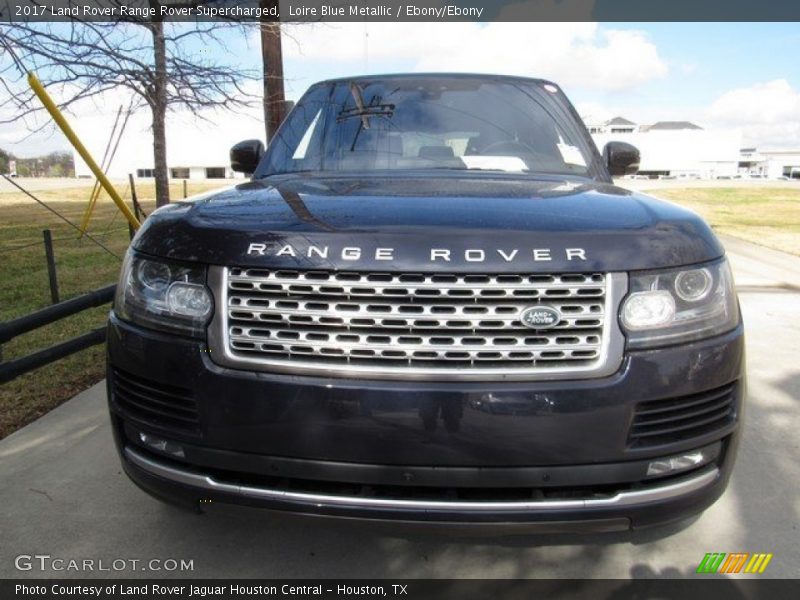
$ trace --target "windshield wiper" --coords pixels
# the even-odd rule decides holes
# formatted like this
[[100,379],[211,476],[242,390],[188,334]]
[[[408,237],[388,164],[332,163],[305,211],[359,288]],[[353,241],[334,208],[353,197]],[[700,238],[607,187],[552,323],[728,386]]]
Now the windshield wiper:
[[338,123],[350,118],[357,117],[361,118],[361,127],[364,129],[370,129],[369,117],[374,116],[392,117],[396,105],[389,103],[382,103],[380,97],[375,96],[367,106],[364,102],[362,92],[359,86],[354,83],[350,83],[350,91],[356,106],[349,109],[342,109],[337,116],[337,123]]

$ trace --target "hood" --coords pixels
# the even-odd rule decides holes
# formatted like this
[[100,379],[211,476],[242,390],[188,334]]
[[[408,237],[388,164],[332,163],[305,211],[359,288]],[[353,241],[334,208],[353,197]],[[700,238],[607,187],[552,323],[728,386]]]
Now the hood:
[[604,183],[580,181],[548,181],[478,175],[436,175],[332,177],[297,175],[254,181],[161,208],[149,217],[133,242],[137,250],[155,256],[217,265],[346,270],[485,272],[626,271],[679,266],[715,259],[723,255],[723,248],[704,221],[695,214],[670,203]]

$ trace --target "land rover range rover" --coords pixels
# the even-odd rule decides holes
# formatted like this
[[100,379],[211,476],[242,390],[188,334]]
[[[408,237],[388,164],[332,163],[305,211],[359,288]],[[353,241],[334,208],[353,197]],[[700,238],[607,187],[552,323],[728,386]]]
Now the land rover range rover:
[[745,393],[743,330],[731,275],[721,244],[700,217],[675,205],[614,186],[612,176],[636,172],[639,153],[627,143],[609,143],[600,154],[560,87],[548,81],[501,76],[418,74],[360,77],[322,82],[311,87],[288,116],[265,152],[260,141],[243,141],[231,150],[232,167],[251,176],[235,187],[160,208],[147,219],[126,256],[110,321],[108,339],[108,396],[115,438],[125,471],[138,486],[160,498],[197,507],[210,500],[337,516],[422,521],[525,524],[623,530],[685,518],[709,506],[725,489],[734,461]]

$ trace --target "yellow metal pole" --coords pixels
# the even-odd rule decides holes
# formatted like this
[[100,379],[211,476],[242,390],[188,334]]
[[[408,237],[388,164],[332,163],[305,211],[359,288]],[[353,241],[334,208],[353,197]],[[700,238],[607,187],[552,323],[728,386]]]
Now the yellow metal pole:
[[142,226],[136,217],[129,208],[72,129],[58,108],[34,74],[29,71],[28,76],[28,83],[42,103],[67,138],[89,167],[94,175],[135,230]]
[[92,217],[93,211],[100,194],[100,187],[95,187],[92,191],[87,208],[86,208],[80,224],[80,232],[79,239],[85,234],[88,229],[91,217]]

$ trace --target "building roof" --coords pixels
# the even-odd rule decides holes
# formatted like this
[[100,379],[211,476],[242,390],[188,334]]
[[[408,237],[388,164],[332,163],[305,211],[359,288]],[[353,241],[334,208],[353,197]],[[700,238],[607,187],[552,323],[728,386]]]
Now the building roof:
[[620,116],[617,116],[605,122],[605,125],[610,126],[635,126],[636,124]]
[[687,121],[659,121],[647,127],[647,130],[683,130],[687,129],[694,130],[702,130],[702,127]]

